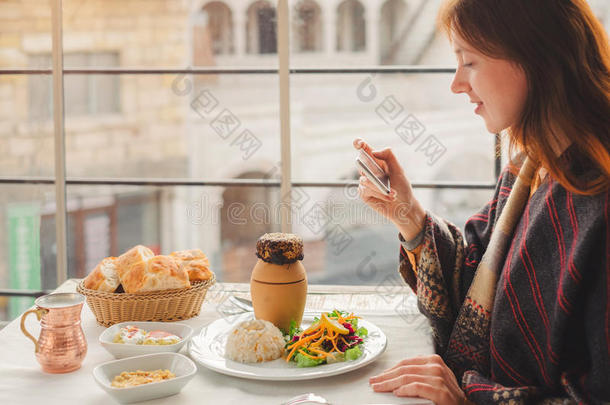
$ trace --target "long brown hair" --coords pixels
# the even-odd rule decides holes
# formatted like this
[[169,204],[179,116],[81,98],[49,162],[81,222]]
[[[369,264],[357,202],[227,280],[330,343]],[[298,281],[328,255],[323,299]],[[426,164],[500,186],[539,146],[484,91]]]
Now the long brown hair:
[[[610,52],[607,34],[585,0],[448,0],[442,5],[438,18],[438,25],[450,36],[455,32],[477,50],[490,57],[504,59],[517,63],[525,72],[528,84],[528,94],[520,121],[508,129],[511,157],[516,151],[525,153],[547,169],[550,175],[567,189],[580,194],[591,195],[606,190],[610,185]],[[584,181],[560,164],[551,143],[560,136],[566,136],[596,175]],[[516,171],[516,165],[512,158],[509,167]]]

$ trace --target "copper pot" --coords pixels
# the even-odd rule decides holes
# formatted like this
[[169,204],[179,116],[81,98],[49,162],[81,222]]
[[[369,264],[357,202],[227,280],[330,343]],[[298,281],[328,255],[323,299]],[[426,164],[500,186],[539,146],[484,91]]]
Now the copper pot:
[[[81,325],[81,312],[85,297],[75,293],[56,293],[40,297],[35,300],[36,308],[25,312],[21,318],[21,331],[34,342],[36,359],[41,364],[43,371],[51,373],[66,373],[79,369],[87,351],[87,343]],[[37,341],[25,328],[25,319],[31,313],[36,314],[41,326],[41,331]]]

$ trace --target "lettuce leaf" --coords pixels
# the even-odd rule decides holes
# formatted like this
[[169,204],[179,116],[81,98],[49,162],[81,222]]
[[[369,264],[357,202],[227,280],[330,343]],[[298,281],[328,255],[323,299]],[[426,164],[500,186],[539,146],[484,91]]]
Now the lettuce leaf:
[[363,353],[360,347],[362,345],[358,345],[345,351],[345,359],[348,360],[355,360],[362,356]]
[[295,320],[291,320],[289,328],[288,335],[291,341],[294,336],[299,334],[302,333],[302,329],[297,324]]
[[310,357],[305,356],[298,352],[294,358],[295,359],[297,363],[297,367],[301,368],[308,367],[312,367],[317,366],[323,363],[325,359],[319,359],[319,360],[308,358]]

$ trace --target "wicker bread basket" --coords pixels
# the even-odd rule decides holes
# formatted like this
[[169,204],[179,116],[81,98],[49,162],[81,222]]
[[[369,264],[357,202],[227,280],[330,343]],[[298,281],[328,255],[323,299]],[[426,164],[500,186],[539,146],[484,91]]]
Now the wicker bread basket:
[[85,288],[82,280],[77,287],[78,293],[84,295],[91,310],[94,314],[99,324],[108,327],[117,323],[129,321],[160,321],[165,322],[189,319],[198,315],[208,289],[216,281],[214,275],[210,280],[199,282],[193,282],[191,287],[187,288],[139,293],[109,293]]

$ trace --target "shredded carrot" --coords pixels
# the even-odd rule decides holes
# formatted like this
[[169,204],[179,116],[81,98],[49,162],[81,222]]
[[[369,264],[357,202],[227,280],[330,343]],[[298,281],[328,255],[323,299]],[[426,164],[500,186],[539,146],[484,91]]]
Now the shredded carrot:
[[309,350],[316,353],[321,354],[328,357],[329,353],[322,350],[317,349],[310,347],[308,347],[308,351]]
[[305,338],[301,339],[290,346],[289,345],[288,349],[292,349],[288,356],[286,361],[290,361],[290,360],[292,356],[299,347],[304,345],[306,343],[322,335],[323,331],[321,330],[316,333]]
[[335,350],[336,351],[340,352],[340,351],[337,346],[336,343],[336,339],[333,339],[332,342],[333,347]]
[[286,362],[289,362],[292,357],[292,356],[298,348],[298,346],[296,347],[294,347],[289,354],[286,359]]
[[322,331],[319,331],[314,334],[303,338],[302,338],[293,344],[288,347],[288,349],[290,349],[296,346],[299,346],[318,337],[322,335]]
[[307,357],[311,358],[315,360],[317,360],[325,358],[325,356],[312,356],[302,350],[299,350],[299,352]]
[[326,336],[323,336],[319,339],[311,344],[309,347],[317,347],[321,345],[324,341],[329,340],[328,335],[324,335]]

